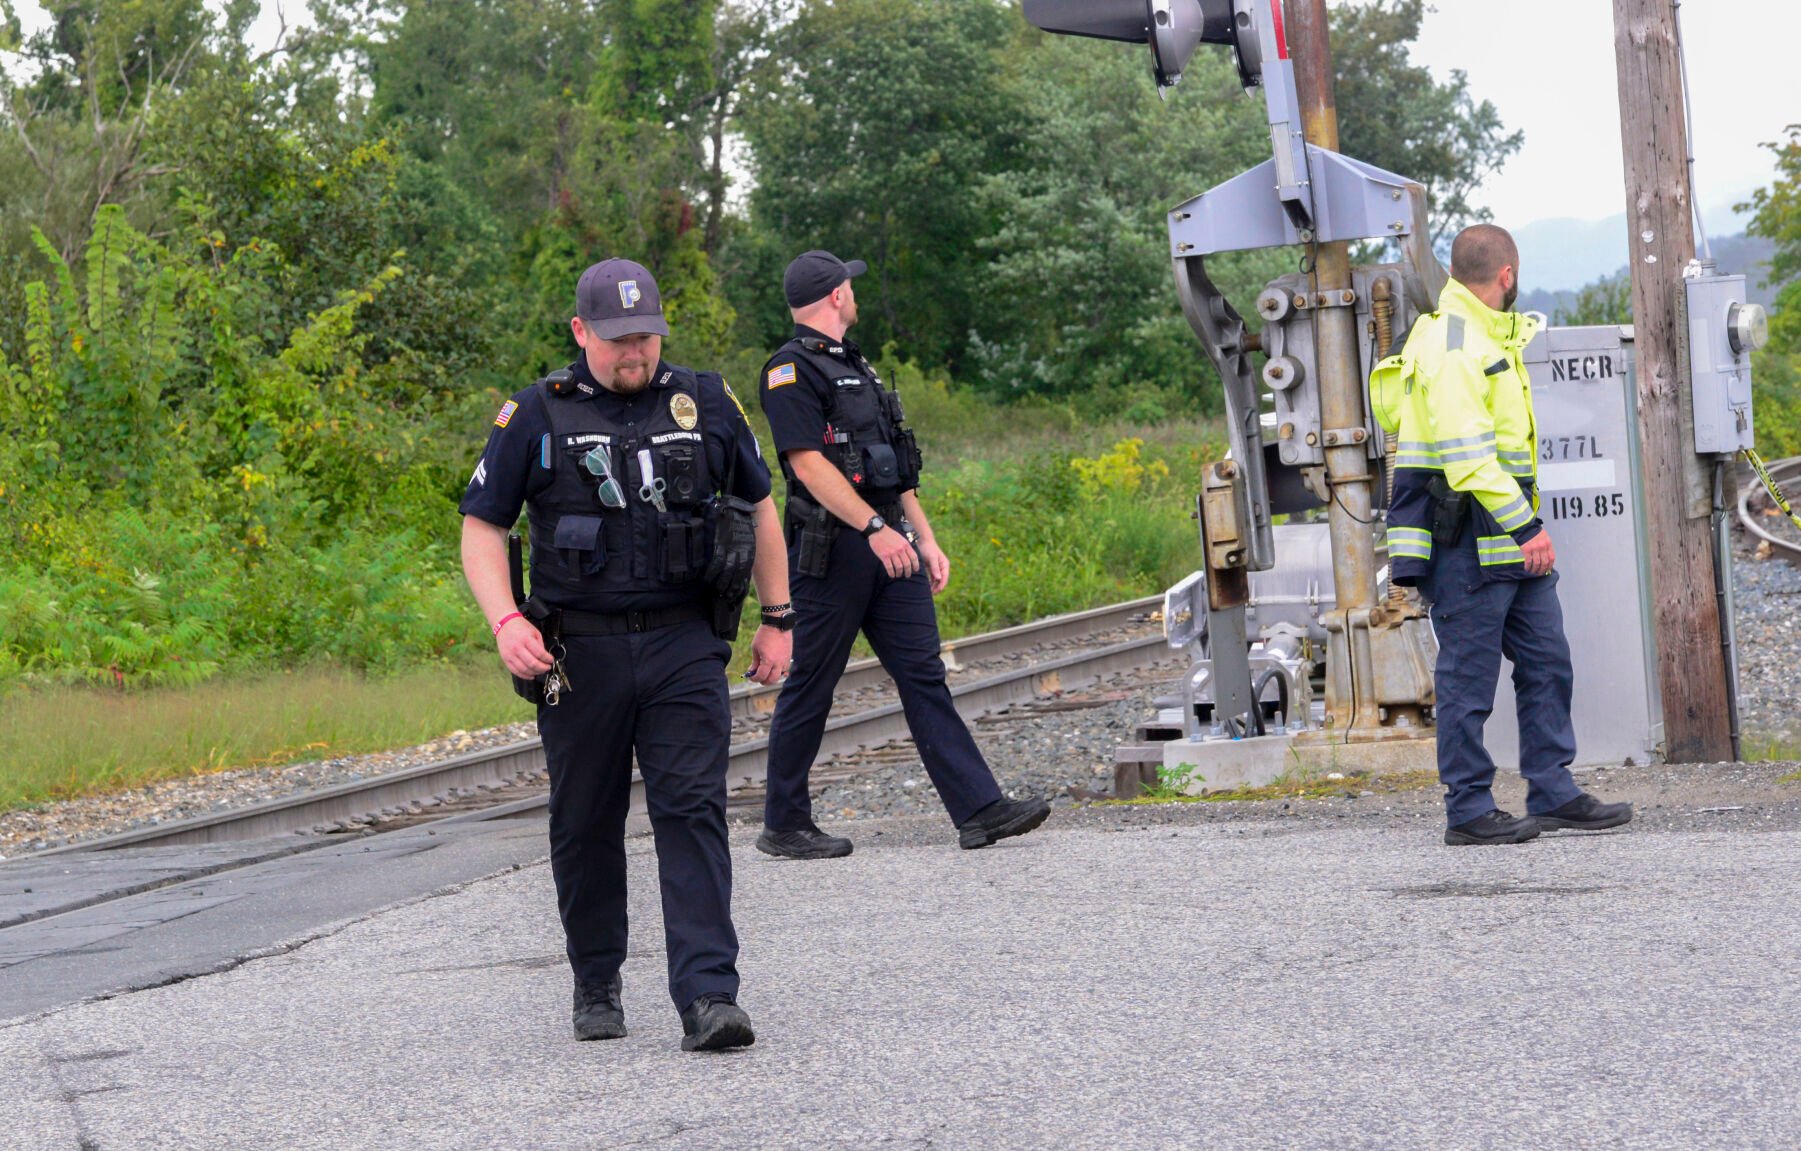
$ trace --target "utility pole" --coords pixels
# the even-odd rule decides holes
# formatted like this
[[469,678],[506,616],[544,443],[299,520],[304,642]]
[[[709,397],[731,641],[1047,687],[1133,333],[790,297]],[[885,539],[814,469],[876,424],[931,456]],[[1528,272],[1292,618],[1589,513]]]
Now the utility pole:
[[1674,0],[1613,0],[1630,252],[1638,413],[1652,579],[1657,668],[1663,706],[1666,758],[1675,763],[1731,760],[1731,727],[1719,614],[1714,593],[1715,565],[1706,494],[1708,481],[1694,447],[1692,399],[1686,356],[1686,311],[1682,271],[1695,256],[1680,59]]
[[[1333,494],[1328,513],[1337,608],[1340,612],[1374,605],[1376,564],[1374,556],[1371,471],[1366,447],[1359,441],[1326,448],[1327,483]],[[1336,152],[1340,150],[1326,0],[1286,0],[1287,32],[1306,143]],[[1319,371],[1322,422],[1329,434],[1332,429],[1362,429],[1366,418],[1354,309],[1341,306],[1318,308],[1314,318]],[[1349,244],[1343,241],[1311,245],[1317,296],[1336,299],[1353,288]],[[1376,723],[1372,708],[1368,723]]]
[[[1389,721],[1418,708],[1385,709],[1373,688],[1381,664],[1395,662],[1401,633],[1383,625],[1389,614],[1376,608],[1373,471],[1364,438],[1366,423],[1364,369],[1359,349],[1353,273],[1348,242],[1319,243],[1304,233],[1312,266],[1314,307],[1313,318],[1325,466],[1335,605],[1322,621],[1340,653],[1328,663],[1326,682],[1326,723],[1331,741],[1356,743],[1430,737],[1431,727],[1411,724],[1391,726]],[[1338,152],[1339,136],[1326,0],[1284,0],[1287,42],[1294,70],[1297,102],[1305,142],[1317,148]]]

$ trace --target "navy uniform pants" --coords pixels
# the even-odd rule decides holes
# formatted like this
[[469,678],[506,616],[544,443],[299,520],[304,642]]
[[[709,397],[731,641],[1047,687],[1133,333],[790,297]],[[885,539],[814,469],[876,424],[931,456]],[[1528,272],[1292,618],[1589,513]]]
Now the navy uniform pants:
[[1497,807],[1490,794],[1496,766],[1483,745],[1483,727],[1491,714],[1503,656],[1512,661],[1518,715],[1520,770],[1528,784],[1527,813],[1542,815],[1581,794],[1568,769],[1577,751],[1571,716],[1573,672],[1556,589],[1557,573],[1517,580],[1482,580],[1473,526],[1467,524],[1457,545],[1435,549],[1433,572],[1424,590],[1432,601],[1431,618],[1440,648],[1436,671],[1437,761],[1446,796],[1447,825],[1459,826]]
[[538,721],[550,777],[549,818],[551,860],[570,964],[580,980],[604,984],[618,972],[627,954],[625,822],[629,811],[634,750],[643,779],[658,861],[671,996],[679,1010],[708,992],[738,993],[737,939],[730,917],[731,866],[725,821],[730,722],[725,666],[731,651],[704,620],[693,620],[651,630],[612,636],[564,636],[565,662],[572,688],[557,707],[539,706]]
[[861,629],[897,687],[907,723],[924,765],[953,822],[959,825],[1003,794],[953,703],[939,651],[940,641],[928,578],[922,570],[905,579],[891,579],[861,533],[842,527],[836,532],[826,577],[812,577],[794,572],[795,552],[790,550],[791,597],[798,615],[791,672],[777,702],[769,738],[765,825],[778,832],[813,827],[808,778],[852,644]]

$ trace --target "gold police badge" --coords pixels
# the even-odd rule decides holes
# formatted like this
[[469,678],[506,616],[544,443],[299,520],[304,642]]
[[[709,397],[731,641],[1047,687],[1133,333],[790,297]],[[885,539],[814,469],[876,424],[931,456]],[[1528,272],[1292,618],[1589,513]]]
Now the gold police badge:
[[682,430],[692,430],[698,422],[698,413],[697,406],[693,398],[684,392],[678,392],[670,398],[670,414]]

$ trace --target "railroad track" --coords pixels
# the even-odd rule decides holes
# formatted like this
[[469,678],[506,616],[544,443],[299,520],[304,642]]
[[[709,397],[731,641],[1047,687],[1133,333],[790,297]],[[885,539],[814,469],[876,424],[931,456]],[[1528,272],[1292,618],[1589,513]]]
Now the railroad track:
[[[32,853],[32,857],[133,847],[212,843],[267,838],[326,827],[395,829],[424,822],[484,820],[523,815],[546,805],[542,743],[534,738],[386,775]],[[1051,693],[1074,688],[1154,662],[1167,650],[1160,633],[1038,662],[954,685],[951,692],[960,713],[971,719]],[[1161,608],[1160,595],[951,641],[940,649],[949,669],[963,668],[1126,627]],[[829,720],[818,759],[878,746],[909,735],[899,702],[885,703]],[[736,740],[731,749],[727,779],[728,792],[762,785],[766,773],[767,737]],[[731,692],[733,717],[762,719],[772,712],[779,688],[745,684]],[[837,694],[843,696],[883,685],[888,677],[873,658],[848,665]],[[634,776],[633,814],[644,812],[643,780]]]
[[[1801,535],[1779,515],[1774,519],[1762,513],[1775,505],[1761,484],[1754,477],[1741,484],[1738,513],[1741,526],[1751,535],[1768,544],[1770,553],[1801,567]],[[1801,487],[1801,457],[1793,457],[1766,464],[1772,479],[1789,497],[1792,504],[1797,487]]]

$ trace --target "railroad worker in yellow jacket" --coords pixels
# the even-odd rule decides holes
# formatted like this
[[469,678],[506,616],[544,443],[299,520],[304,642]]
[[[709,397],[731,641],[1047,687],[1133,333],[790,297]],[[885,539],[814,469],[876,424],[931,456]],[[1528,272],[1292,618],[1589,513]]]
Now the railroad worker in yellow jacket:
[[[1606,804],[1579,790],[1568,769],[1577,750],[1571,721],[1572,667],[1556,590],[1555,547],[1537,512],[1537,437],[1529,381],[1521,356],[1539,324],[1511,310],[1518,291],[1518,250],[1507,231],[1486,223],[1466,229],[1453,242],[1451,275],[1435,311],[1416,322],[1402,352],[1377,365],[1370,390],[1378,418],[1398,439],[1394,493],[1386,534],[1395,583],[1422,587],[1440,646],[1436,675],[1437,760],[1447,799],[1447,845],[1519,843],[1553,829],[1597,830],[1627,823],[1633,814],[1629,803]],[[1520,768],[1528,783],[1526,818],[1498,810],[1490,792],[1496,767],[1482,743],[1484,725],[1492,711],[1503,654],[1511,661],[1518,708]]]

